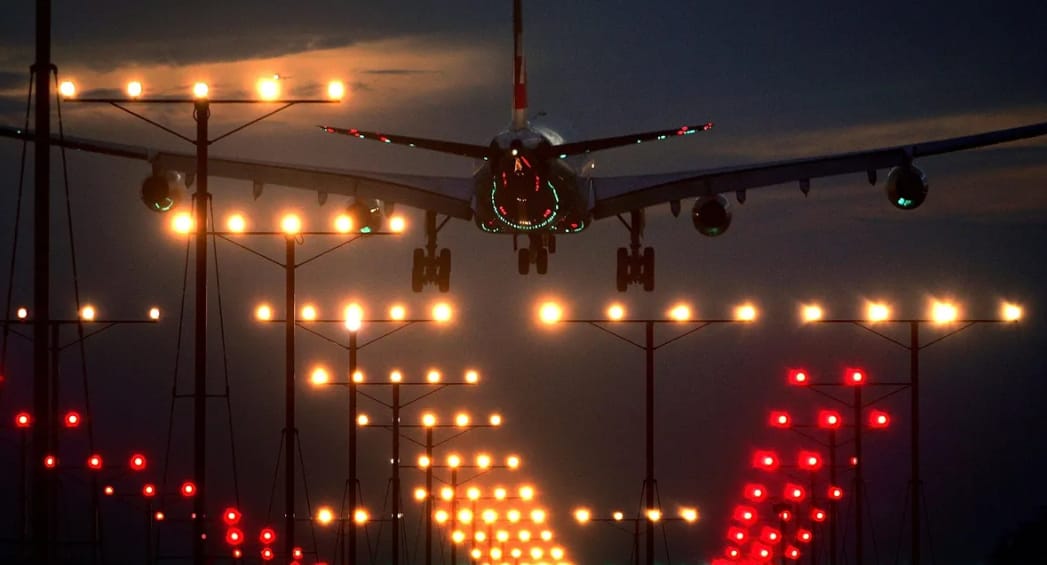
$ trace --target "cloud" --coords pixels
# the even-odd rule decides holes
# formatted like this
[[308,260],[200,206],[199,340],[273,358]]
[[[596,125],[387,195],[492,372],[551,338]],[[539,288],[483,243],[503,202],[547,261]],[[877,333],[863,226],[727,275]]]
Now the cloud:
[[435,72],[430,70],[412,69],[370,69],[361,71],[362,74],[385,75],[408,75],[427,74]]

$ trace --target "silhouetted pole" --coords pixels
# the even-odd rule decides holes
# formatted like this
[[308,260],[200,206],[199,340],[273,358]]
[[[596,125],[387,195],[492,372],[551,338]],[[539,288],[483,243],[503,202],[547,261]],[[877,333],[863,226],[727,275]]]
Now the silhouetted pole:
[[920,565],[920,545],[921,541],[920,528],[920,492],[921,486],[919,456],[919,326],[917,321],[910,321],[910,373],[911,395],[911,510],[912,514],[911,547],[911,565]]
[[[829,534],[829,561],[830,565],[837,565],[837,539],[838,501],[835,497],[829,501],[830,507],[829,511],[830,515]],[[829,429],[829,436],[830,479],[830,485],[837,486],[837,435],[835,429]]]
[[393,421],[392,430],[392,536],[392,565],[399,565],[400,537],[400,478],[399,474],[400,440],[400,383],[392,382],[392,417]]
[[426,529],[425,544],[426,550],[425,565],[432,565],[432,541],[433,497],[433,473],[432,469],[433,447],[433,428],[430,426],[426,428],[426,456],[430,464],[426,466],[426,499],[425,503],[426,521]]
[[285,289],[285,434],[285,555],[289,562],[294,560],[293,551],[295,544],[295,456],[296,434],[295,411],[295,341],[294,337],[295,321],[295,255],[296,235],[289,233],[286,237]]
[[[451,487],[452,491],[451,504],[451,514],[450,521],[452,533],[458,520],[457,500],[457,468],[451,468]],[[457,565],[457,551],[456,553],[457,544],[452,542],[450,545],[450,565]]]
[[357,383],[355,379],[355,374],[357,370],[358,331],[350,331],[349,338],[349,447],[349,522],[348,526],[349,530],[349,565],[356,565],[357,528],[355,513],[357,505],[357,422],[358,415],[357,392]]
[[51,536],[53,519],[51,512],[51,500],[54,496],[54,474],[43,467],[43,459],[50,450],[49,441],[52,429],[55,425],[53,408],[50,404],[50,377],[48,353],[49,343],[50,298],[50,140],[51,6],[50,0],[36,0],[36,60],[34,66],[36,95],[35,100],[35,149],[34,166],[35,174],[34,219],[33,370],[34,425],[32,447],[32,479],[31,511],[33,559],[37,564],[53,563],[55,543]]
[[856,565],[863,565],[864,561],[863,502],[863,474],[862,431],[863,425],[862,416],[863,412],[862,401],[862,392],[863,384],[857,384],[854,388],[854,401],[855,453],[854,491],[855,501],[855,537]]
[[197,489],[193,502],[193,565],[204,565],[207,553],[206,528],[206,443],[207,403],[207,244],[208,208],[210,201],[208,190],[208,126],[210,114],[209,102],[205,99],[197,99],[194,103],[194,118],[197,124],[196,147],[196,191],[194,195],[195,215],[195,316],[194,339],[194,482]]
[[654,565],[655,542],[654,537],[655,523],[647,516],[647,512],[655,508],[655,499],[654,486],[655,482],[654,459],[654,337],[654,321],[646,321],[645,326],[646,393],[646,476],[645,480],[646,500],[646,507],[644,515],[647,519],[646,534],[646,565]]

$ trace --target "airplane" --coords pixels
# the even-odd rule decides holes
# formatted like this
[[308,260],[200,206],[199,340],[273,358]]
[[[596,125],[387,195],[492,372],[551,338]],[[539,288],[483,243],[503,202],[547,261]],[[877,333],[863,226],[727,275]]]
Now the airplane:
[[[690,214],[695,229],[704,236],[717,237],[728,231],[733,215],[726,195],[734,193],[737,201],[744,204],[748,190],[795,182],[806,196],[812,179],[851,173],[865,173],[869,183],[875,186],[881,169],[890,169],[883,184],[889,202],[900,210],[913,210],[925,202],[929,188],[927,176],[914,163],[915,159],[1046,135],[1047,122],[963,136],[866,150],[722,168],[615,177],[595,177],[587,162],[575,162],[595,152],[640,143],[684,137],[712,129],[712,122],[604,138],[559,143],[528,121],[527,79],[523,45],[521,0],[513,0],[514,68],[512,115],[510,126],[484,145],[391,134],[325,125],[319,126],[321,132],[470,158],[482,163],[472,177],[444,177],[310,167],[291,164],[217,158],[208,159],[209,176],[251,181],[256,199],[269,184],[316,191],[322,205],[330,193],[350,196],[346,212],[361,232],[379,230],[383,219],[398,204],[425,210],[425,247],[414,249],[411,284],[415,293],[432,284],[445,293],[450,287],[451,251],[439,248],[437,235],[450,219],[472,220],[482,233],[512,235],[520,274],[548,272],[549,255],[556,252],[557,236],[580,233],[597,220],[617,217],[629,230],[629,245],[617,249],[616,288],[623,292],[636,283],[646,291],[654,291],[655,248],[642,246],[646,208],[667,203],[674,217],[679,217],[684,199],[694,199]],[[152,211],[168,211],[183,197],[195,169],[195,156],[95,140],[65,137],[54,141],[70,148],[150,162],[153,172],[142,184],[142,200]],[[32,140],[31,133],[18,128],[0,127],[0,136]],[[516,238],[527,236],[528,246],[520,248]]]

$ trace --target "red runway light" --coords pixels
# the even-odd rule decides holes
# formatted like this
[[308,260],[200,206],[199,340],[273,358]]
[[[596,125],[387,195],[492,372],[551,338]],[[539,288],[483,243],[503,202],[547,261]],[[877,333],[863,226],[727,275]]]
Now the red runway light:
[[813,534],[810,530],[802,529],[802,528],[797,530],[796,535],[796,539],[800,542],[805,543],[809,543],[813,538]]
[[98,454],[94,454],[89,456],[87,460],[87,465],[89,469],[94,470],[98,470],[102,469],[103,463],[102,457]]
[[791,483],[787,483],[784,490],[784,498],[797,502],[802,501],[806,495],[805,489],[799,485]]
[[148,483],[143,486],[142,491],[143,496],[149,498],[154,497],[156,493],[156,486],[150,483]]
[[826,429],[839,429],[842,425],[842,418],[838,412],[831,410],[821,410],[819,412],[818,419],[819,427]]
[[737,505],[733,511],[732,518],[736,521],[748,525],[754,524],[757,519],[757,515],[756,511],[753,507],[744,505]]
[[811,451],[800,451],[798,455],[798,467],[811,471],[815,471],[821,468],[822,464],[822,458],[818,453]]
[[811,520],[815,522],[823,522],[826,520],[827,516],[825,511],[817,508],[811,509]]
[[130,457],[129,462],[129,466],[131,470],[136,471],[142,471],[146,469],[147,464],[147,460],[145,456],[141,454],[135,453]]
[[769,422],[769,426],[777,428],[789,428],[791,425],[791,418],[787,411],[776,411],[770,411]]
[[232,527],[227,530],[225,538],[227,544],[232,546],[236,546],[243,543],[244,537],[243,531],[236,527]]
[[871,410],[869,413],[869,418],[868,423],[870,428],[877,429],[884,429],[888,427],[890,422],[890,416],[886,412],[879,410]]
[[30,427],[31,423],[31,417],[29,413],[24,411],[16,414],[15,419],[15,424],[17,428],[25,429]]
[[223,515],[223,520],[227,526],[232,526],[238,524],[242,516],[240,512],[236,508],[230,507],[224,510]]
[[276,534],[274,530],[270,528],[265,528],[260,531],[259,538],[262,543],[267,545],[275,542],[276,538]]
[[74,428],[78,427],[81,421],[81,417],[79,413],[75,411],[70,411],[66,413],[63,419],[64,424],[66,428]]
[[845,373],[845,382],[849,385],[860,385],[865,383],[866,376],[863,370],[855,368],[848,368]]
[[810,378],[808,372],[802,369],[790,369],[788,376],[789,384],[796,386],[807,386],[810,382]]
[[744,495],[746,499],[756,502],[765,499],[767,495],[767,489],[763,484],[750,483],[745,486]]
[[839,500],[843,498],[844,492],[842,488],[837,486],[829,486],[827,493],[828,498],[832,500]]
[[196,493],[196,484],[190,481],[187,481],[182,484],[180,488],[180,492],[182,496],[188,498],[194,496]]
[[770,471],[777,469],[779,465],[779,461],[777,455],[773,451],[759,450],[754,453],[752,463],[754,468],[758,468]]

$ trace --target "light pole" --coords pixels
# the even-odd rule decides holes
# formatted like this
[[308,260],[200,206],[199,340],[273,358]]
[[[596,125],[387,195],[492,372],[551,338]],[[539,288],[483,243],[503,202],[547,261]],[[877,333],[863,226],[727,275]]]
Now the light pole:
[[[193,453],[194,481],[198,489],[193,508],[193,562],[202,565],[207,557],[206,452],[207,412],[207,262],[208,211],[211,203],[211,195],[208,191],[208,153],[210,145],[297,104],[338,103],[340,98],[326,100],[310,99],[278,99],[262,91],[267,100],[211,99],[208,84],[199,82],[193,86],[193,98],[142,98],[142,83],[128,83],[127,98],[68,98],[73,102],[107,104],[195,146],[196,152],[195,174],[196,190],[193,196],[193,214],[191,230],[194,234],[195,259],[194,373],[193,412],[194,416]],[[208,136],[211,105],[254,104],[280,104],[278,108],[212,139]],[[131,109],[135,105],[172,105],[192,104],[196,127],[196,138],[190,138]],[[152,205],[156,211],[166,211],[176,203],[174,194],[164,178],[158,179],[154,176],[147,180],[143,190],[143,198],[153,198]]]
[[[657,510],[654,439],[654,353],[663,347],[680,340],[711,325],[740,323],[747,324],[755,322],[757,315],[755,307],[748,303],[735,308],[735,318],[712,319],[695,319],[687,305],[679,304],[670,309],[669,318],[651,319],[627,319],[624,307],[618,303],[608,307],[606,318],[580,319],[563,318],[563,308],[556,303],[546,302],[539,306],[538,317],[543,324],[552,325],[563,323],[588,325],[600,330],[643,351],[645,356],[645,470],[642,496],[645,500],[645,513]],[[689,328],[676,336],[655,344],[655,325],[675,325]],[[641,343],[611,329],[613,325],[631,325],[643,324],[645,340]],[[646,565],[654,565],[655,543],[654,535],[655,521],[648,520],[646,527]]]
[[[890,306],[882,302],[871,302],[866,305],[866,317],[861,319],[825,318],[821,307],[813,304],[803,307],[803,320],[810,324],[846,324],[856,326],[909,352],[909,382],[904,384],[910,387],[911,435],[910,457],[911,533],[911,565],[921,565],[921,512],[922,484],[920,472],[920,441],[919,360],[920,352],[975,325],[982,324],[1017,323],[1022,317],[1022,307],[1016,304],[1006,302],[1001,305],[999,318],[974,318],[964,319],[959,317],[959,307],[953,303],[936,301],[931,304],[929,318],[892,319]],[[947,332],[923,344],[920,339],[920,327],[927,325],[945,327]],[[897,339],[881,331],[877,327],[900,324],[908,327],[908,341]]]
[[[358,406],[359,386],[365,383],[364,374],[358,370],[358,351],[416,324],[425,323],[447,324],[451,322],[453,314],[452,306],[444,302],[438,302],[431,308],[431,318],[408,318],[406,307],[399,305],[390,306],[388,318],[365,319],[363,307],[355,303],[346,306],[343,319],[317,319],[315,309],[303,312],[303,321],[297,325],[308,333],[348,351],[348,379],[344,381],[331,381],[325,369],[314,370],[311,380],[314,386],[345,386],[348,392],[348,477],[342,499],[342,515],[348,503],[349,513],[353,513],[358,505],[357,448],[358,423],[360,416]],[[342,550],[339,557],[343,563],[356,564],[358,523],[355,519],[340,522],[339,537]],[[348,344],[344,345],[336,339],[328,336],[311,326],[328,326],[334,324],[343,325],[349,335]],[[392,328],[360,344],[359,335],[365,325],[390,325]],[[257,316],[262,320],[280,322],[271,318],[271,309],[265,305],[258,307]],[[466,380],[479,378],[475,372],[466,375]],[[348,521],[348,533],[344,523]]]

